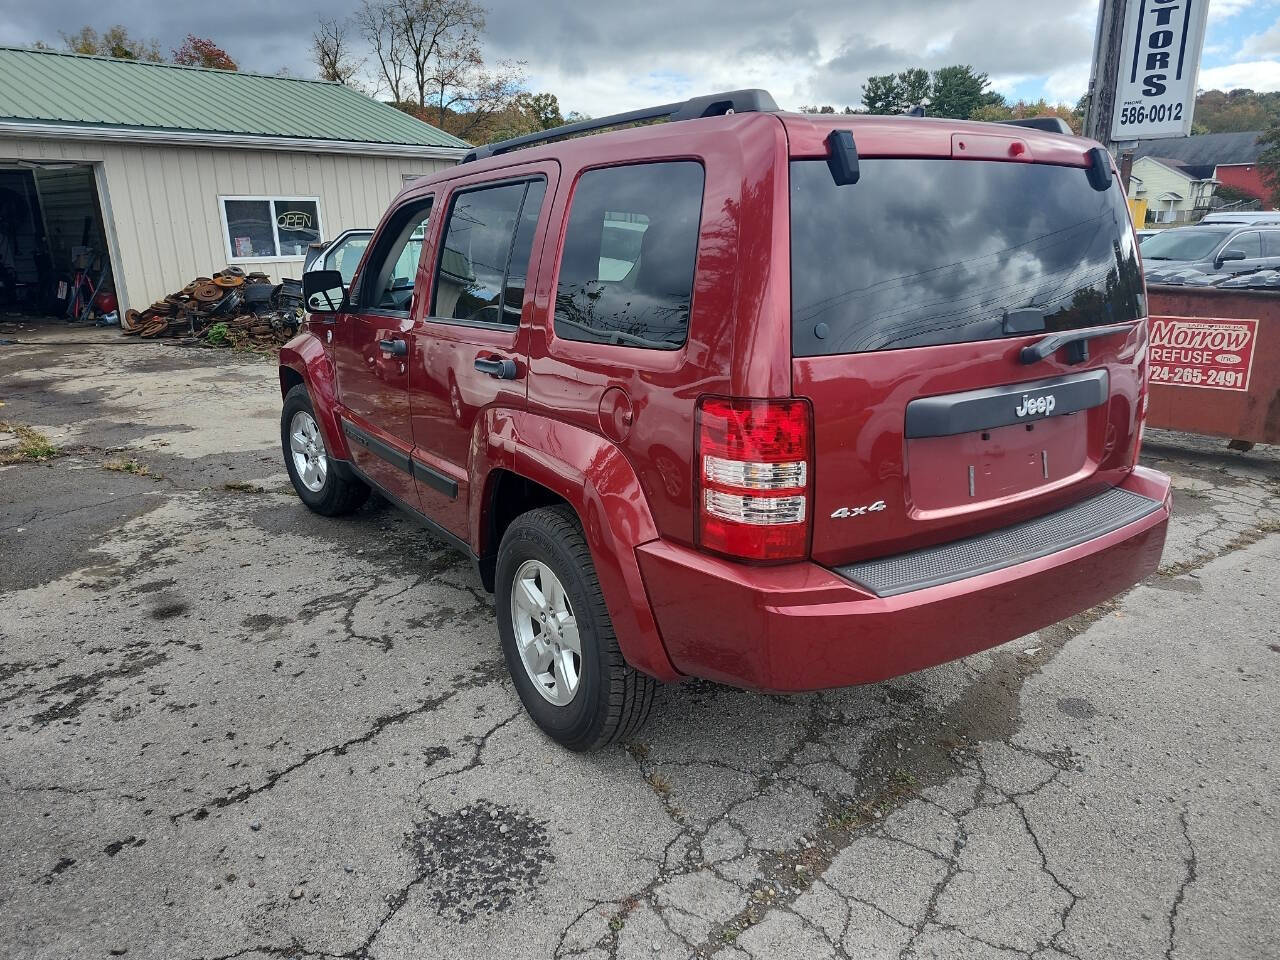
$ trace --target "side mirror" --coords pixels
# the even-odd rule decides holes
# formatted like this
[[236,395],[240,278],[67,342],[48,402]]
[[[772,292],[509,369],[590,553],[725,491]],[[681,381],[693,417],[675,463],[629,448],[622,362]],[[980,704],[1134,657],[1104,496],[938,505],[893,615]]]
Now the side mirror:
[[1247,259],[1246,252],[1232,248],[1221,251],[1215,261],[1215,268],[1221,268],[1226,261],[1238,261]]
[[340,271],[334,270],[312,270],[304,273],[302,279],[304,308],[311,313],[336,313],[342,309],[346,298],[346,291]]

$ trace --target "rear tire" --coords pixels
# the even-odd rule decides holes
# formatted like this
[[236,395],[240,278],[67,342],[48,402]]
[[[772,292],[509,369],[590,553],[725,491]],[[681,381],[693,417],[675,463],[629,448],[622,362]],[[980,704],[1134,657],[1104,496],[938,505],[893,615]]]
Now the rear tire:
[[521,700],[535,723],[554,740],[571,750],[586,751],[624,740],[636,733],[649,716],[657,682],[632,668],[621,655],[590,555],[577,517],[570,508],[557,506],[529,511],[516,519],[503,536],[497,560],[495,589],[499,631],[505,659]]
[[300,499],[313,511],[325,516],[337,516],[351,513],[362,505],[370,494],[370,488],[350,471],[346,464],[329,456],[305,385],[297,384],[285,396],[281,418],[281,437],[284,460],[293,486]]

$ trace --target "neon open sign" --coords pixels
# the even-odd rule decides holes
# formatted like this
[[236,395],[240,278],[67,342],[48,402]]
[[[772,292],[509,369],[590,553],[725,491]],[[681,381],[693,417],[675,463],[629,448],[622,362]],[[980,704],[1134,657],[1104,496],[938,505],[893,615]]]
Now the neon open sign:
[[278,214],[277,219],[277,227],[294,230],[303,229],[308,229],[312,227],[313,219],[311,215],[302,211],[285,211]]

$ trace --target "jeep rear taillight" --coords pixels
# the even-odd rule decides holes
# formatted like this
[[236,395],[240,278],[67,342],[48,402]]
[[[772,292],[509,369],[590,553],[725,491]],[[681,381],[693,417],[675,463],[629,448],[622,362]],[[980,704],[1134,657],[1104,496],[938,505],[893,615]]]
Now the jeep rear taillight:
[[700,547],[742,559],[774,562],[800,559],[808,554],[812,429],[808,403],[802,400],[764,400],[704,398],[699,405],[698,420],[699,518],[698,537]]

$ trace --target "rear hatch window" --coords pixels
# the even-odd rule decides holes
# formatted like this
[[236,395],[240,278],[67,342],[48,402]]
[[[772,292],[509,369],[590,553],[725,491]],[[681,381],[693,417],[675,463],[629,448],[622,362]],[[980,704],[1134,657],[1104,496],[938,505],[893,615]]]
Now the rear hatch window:
[[[970,342],[1026,334],[1027,311],[1043,311],[1043,331],[1052,332],[1135,320],[1145,315],[1142,279],[1123,194],[1116,184],[1102,192],[1092,187],[1084,169],[1041,164],[935,159],[862,159],[858,184],[837,185],[823,160],[799,160],[791,162],[791,221],[793,353],[797,358]],[[1022,312],[1012,325],[1006,321],[1010,312]]]

